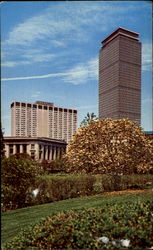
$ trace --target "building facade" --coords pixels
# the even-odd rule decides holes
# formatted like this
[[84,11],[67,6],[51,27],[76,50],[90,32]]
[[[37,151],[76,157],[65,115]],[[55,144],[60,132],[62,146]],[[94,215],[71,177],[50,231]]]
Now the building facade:
[[7,136],[9,137],[4,137],[4,143],[5,147],[4,152],[5,150],[5,156],[8,157],[14,154],[19,153],[26,153],[30,155],[32,159],[34,159],[38,161],[38,162],[42,162],[44,160],[51,161],[53,160],[60,159],[65,152],[66,152],[66,148],[67,144],[65,141],[47,138],[41,137],[43,138],[35,137],[17,137]]
[[140,125],[141,115],[141,44],[139,41],[139,36],[137,33],[121,28],[119,28],[105,38],[102,42],[102,47],[99,54],[99,119],[112,118],[112,119],[129,118],[130,120],[138,122]]
[[48,138],[64,140],[68,143],[72,138],[77,129],[77,110],[64,108],[55,107],[53,103],[52,103],[38,101],[34,104],[30,103],[18,102],[13,102],[11,105],[11,135],[14,136],[49,137]]

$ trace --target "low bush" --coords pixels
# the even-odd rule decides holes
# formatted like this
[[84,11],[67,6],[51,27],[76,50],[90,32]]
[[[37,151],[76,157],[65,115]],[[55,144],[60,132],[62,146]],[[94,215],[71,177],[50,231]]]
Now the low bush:
[[113,204],[106,204],[101,208],[93,208],[76,211],[62,212],[51,217],[48,217],[43,221],[36,225],[22,232],[9,243],[5,245],[4,249],[70,249],[128,249],[140,249],[138,250],[147,249],[151,249],[153,242],[152,228],[153,220],[152,212],[153,208],[152,202],[148,200],[143,202],[138,201]]
[[79,197],[82,196],[89,195],[93,193],[93,189],[94,183],[96,179],[94,176],[84,175],[80,176],[66,175],[60,176],[62,175],[51,175],[49,176],[40,176],[37,180],[36,185],[32,188],[36,188],[39,190],[38,195],[34,197],[30,195],[27,199],[27,204],[31,205],[34,204],[42,204],[66,199]]
[[102,175],[100,176],[102,185],[104,191],[116,191],[130,189],[142,189],[153,186],[153,175],[149,174],[143,175],[134,174],[132,175]]
[[[121,190],[141,188],[151,187],[153,184],[153,175],[138,175],[128,175],[124,176],[120,175],[50,175],[40,176],[37,179],[36,183],[31,189],[28,196],[26,201],[27,205],[31,205],[42,204],[62,200],[95,194],[99,194],[103,192],[116,191]],[[38,189],[38,194],[35,196],[31,193],[33,189]]]

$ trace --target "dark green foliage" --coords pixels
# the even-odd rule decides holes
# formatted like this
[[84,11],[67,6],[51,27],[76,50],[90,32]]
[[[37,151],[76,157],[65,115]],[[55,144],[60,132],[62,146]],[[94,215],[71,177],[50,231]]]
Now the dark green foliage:
[[89,125],[91,121],[98,120],[98,119],[94,113],[90,113],[88,112],[84,119],[82,121],[80,125],[80,127],[83,127]]
[[28,190],[29,186],[33,185],[35,183],[35,179],[39,171],[36,162],[31,159],[29,155],[25,154],[17,154],[11,156],[7,158],[2,159],[2,192],[3,198],[2,196],[3,208],[4,210],[17,208],[25,206],[26,194]]
[[90,195],[95,192],[94,191],[94,184],[96,180],[95,176],[84,175],[80,176],[70,175],[53,175],[47,176],[40,176],[37,180],[36,185],[32,188],[38,188],[39,192],[36,198],[32,197],[32,199],[28,201],[29,205],[40,204],[62,200],[79,197],[81,196]]
[[145,174],[134,174],[130,175],[98,175],[99,177],[100,182],[102,183],[103,189],[105,191],[115,191],[131,189],[143,189],[149,187],[153,187],[153,175]]
[[141,189],[153,186],[153,175],[138,175],[133,175],[77,175],[51,175],[39,176],[35,184],[32,189],[38,188],[39,190],[37,197],[31,196],[27,199],[27,204],[30,205],[42,204],[72,198],[87,196],[94,194],[99,194],[105,192],[122,190],[131,189]]
[[[127,249],[121,245],[121,240],[131,240],[128,249],[137,249],[142,250],[151,248],[153,244],[152,226],[153,222],[153,202],[149,201],[130,201],[123,203],[106,203],[102,206],[104,207],[85,209],[77,211],[62,212],[51,217],[47,217],[46,219],[22,232],[9,243],[7,243],[3,249],[68,249],[114,249]],[[98,238],[103,236],[107,237],[110,241],[106,244],[99,241]],[[115,245],[113,245],[115,241]]]
[[4,138],[3,134],[4,134],[2,130],[2,127],[0,127],[0,140],[1,146],[0,144],[1,150],[1,157],[4,157]]
[[41,164],[40,164],[42,169],[45,171],[43,172],[47,174],[54,173],[66,173],[66,167],[65,167],[63,162],[62,159],[55,159],[57,160],[53,160],[50,162],[46,160],[43,160]]

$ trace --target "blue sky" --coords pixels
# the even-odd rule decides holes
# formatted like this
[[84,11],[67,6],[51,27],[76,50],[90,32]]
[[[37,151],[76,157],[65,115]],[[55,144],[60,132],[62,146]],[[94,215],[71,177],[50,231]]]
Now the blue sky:
[[11,134],[11,118],[10,105],[12,101],[34,102],[38,100],[53,102],[56,106],[70,108],[78,108],[78,126],[88,112],[94,112],[98,117],[98,58],[102,40],[119,26],[131,30],[140,34],[140,40],[142,43],[142,127],[146,130],[152,130],[152,76],[151,72],[152,56],[152,5],[151,1],[54,1],[34,1],[19,1],[17,2],[3,2],[0,4],[1,10],[2,63],[1,72],[2,73],[1,102],[2,126],[5,132],[5,136]]

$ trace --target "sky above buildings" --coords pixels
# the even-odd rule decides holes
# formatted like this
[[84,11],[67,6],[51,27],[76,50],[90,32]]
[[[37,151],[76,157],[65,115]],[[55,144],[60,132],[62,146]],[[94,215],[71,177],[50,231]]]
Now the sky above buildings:
[[11,119],[10,104],[14,101],[20,101],[33,103],[38,100],[49,102],[53,102],[55,106],[78,109],[78,128],[87,112],[94,112],[98,117],[98,58],[102,40],[119,26],[131,30],[140,34],[140,40],[142,44],[142,126],[144,130],[152,130],[152,75],[151,71],[152,65],[152,5],[151,1],[54,1],[17,1],[15,2],[3,2],[0,4],[1,10],[1,37],[2,63],[1,72],[2,76],[1,91],[1,106],[2,126],[6,135],[11,135]]

